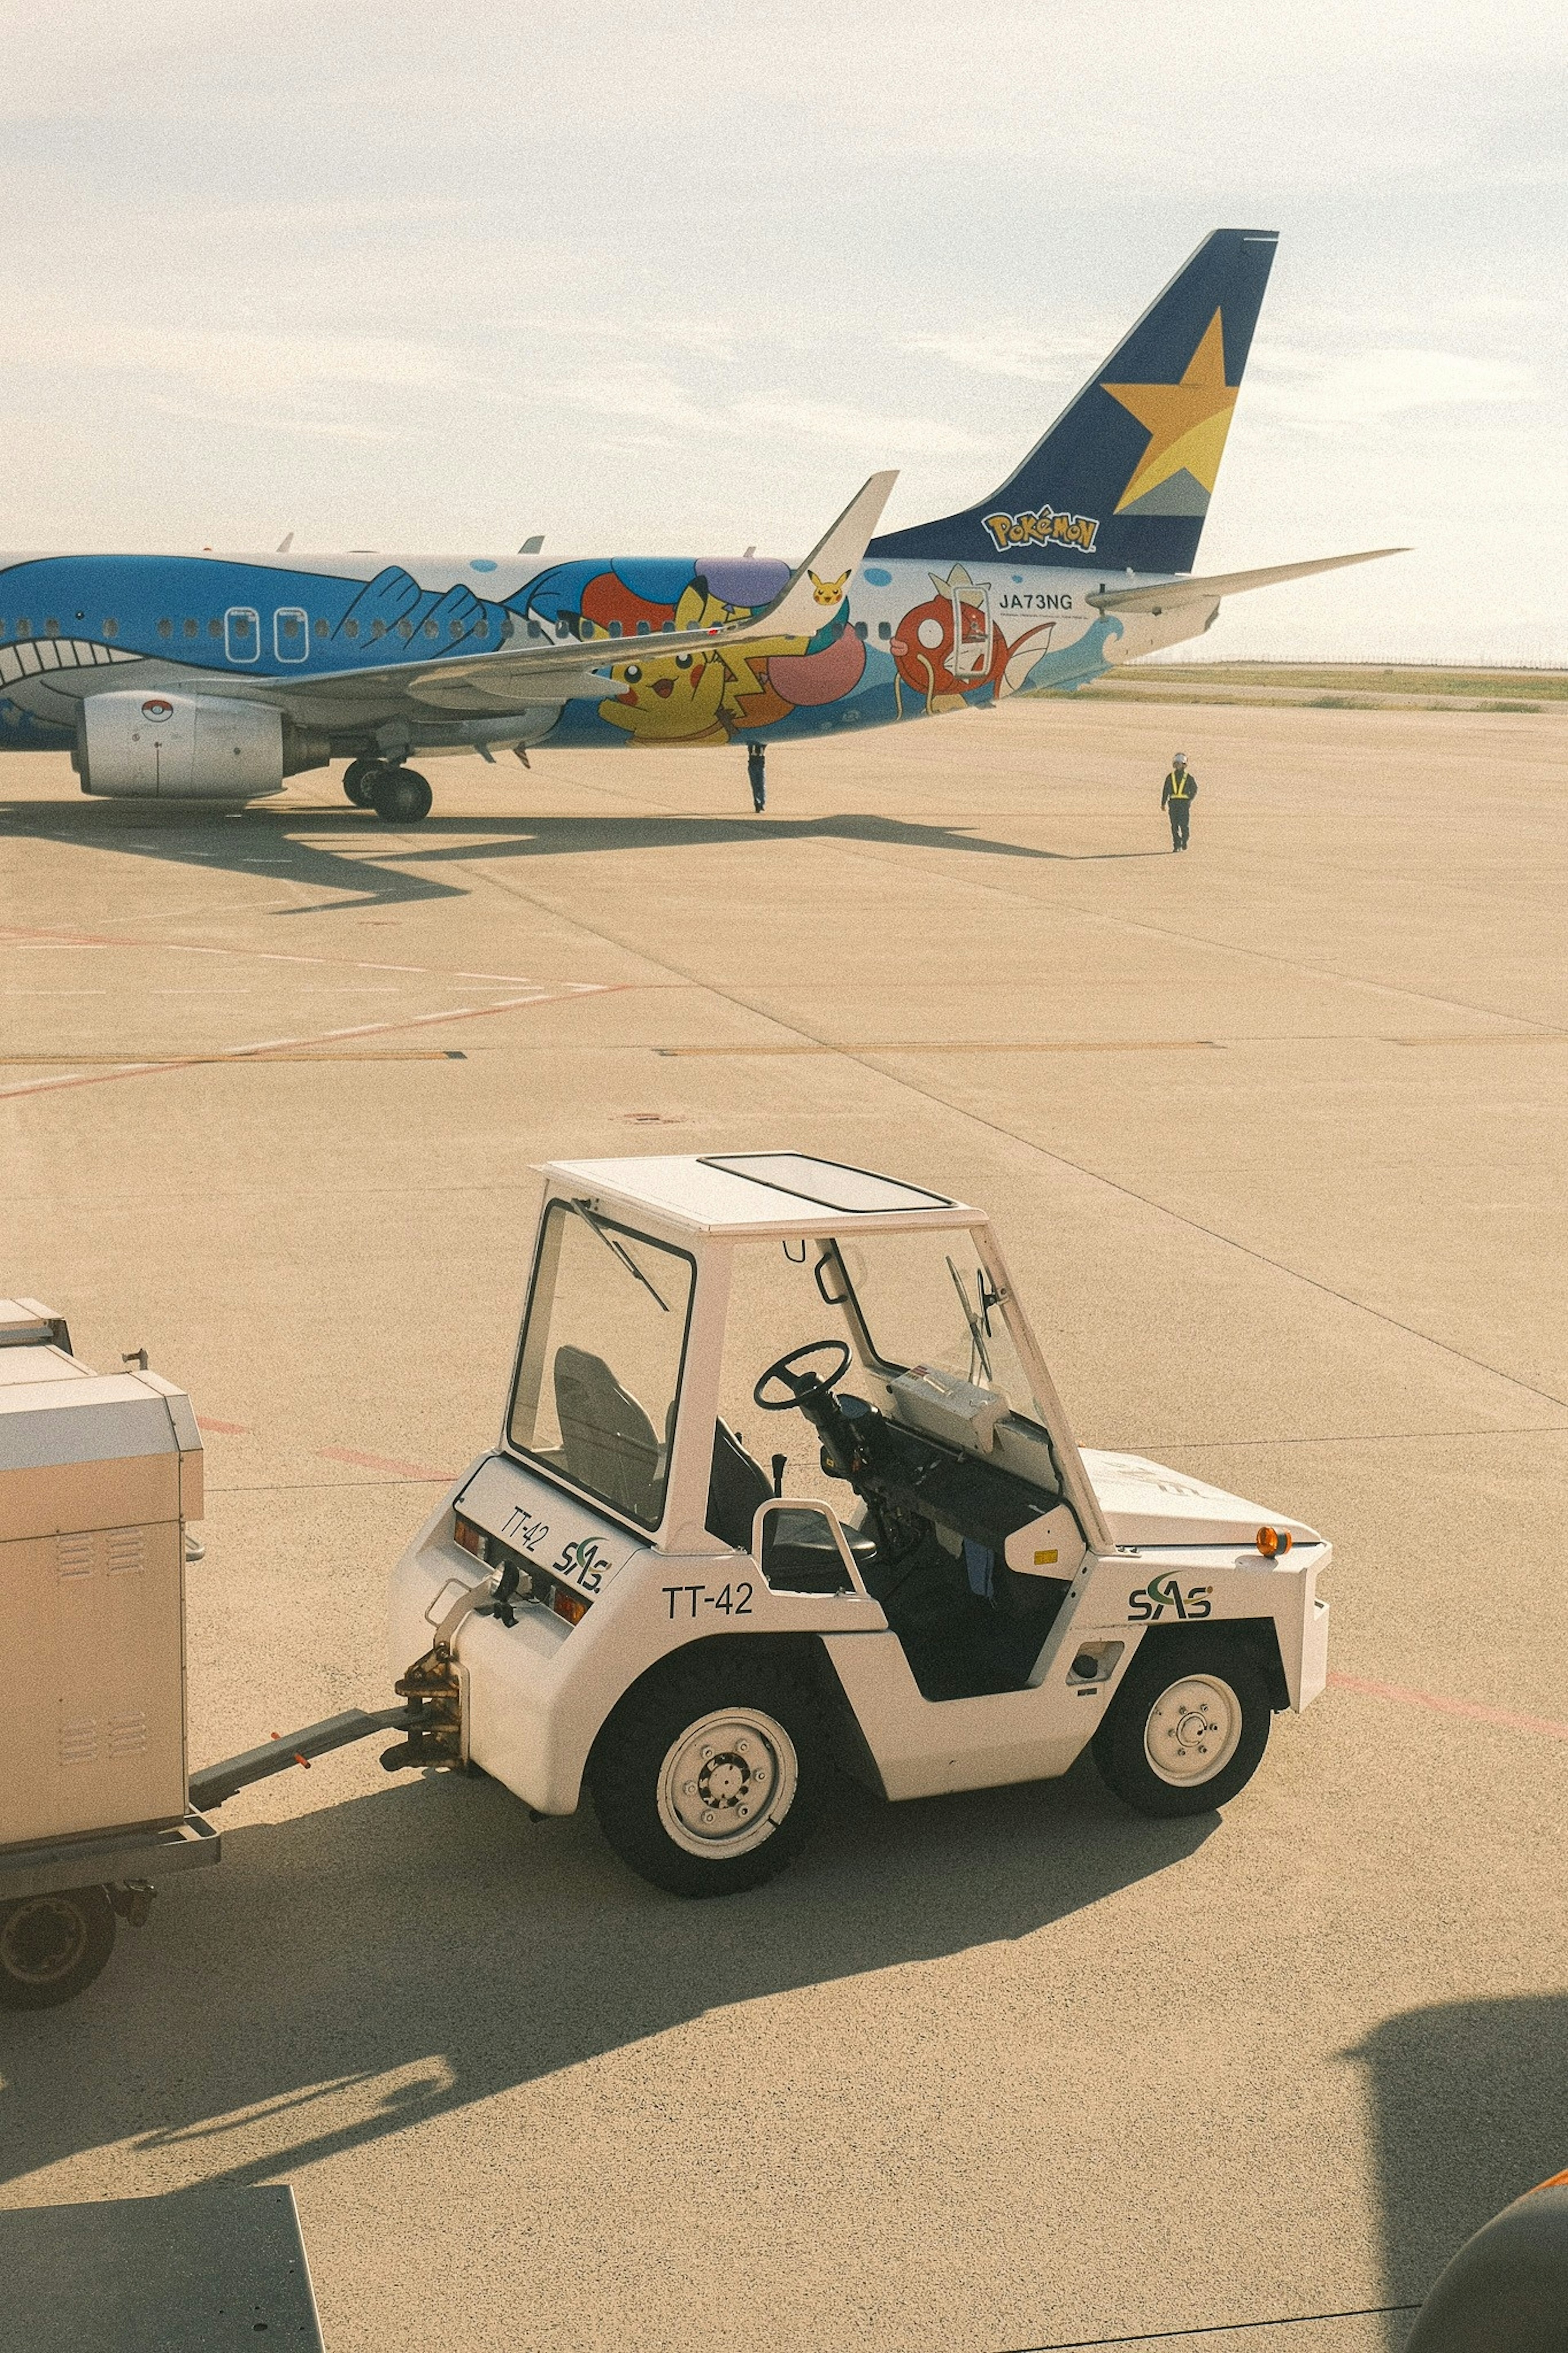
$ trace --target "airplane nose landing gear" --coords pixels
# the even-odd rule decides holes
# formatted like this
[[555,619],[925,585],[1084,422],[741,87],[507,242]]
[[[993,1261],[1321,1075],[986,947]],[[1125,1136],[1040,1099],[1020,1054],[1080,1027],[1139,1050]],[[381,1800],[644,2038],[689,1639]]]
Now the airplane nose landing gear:
[[765,744],[753,741],[747,745],[748,762],[748,776],[755,813],[762,813],[765,807],[766,794],[765,778]]

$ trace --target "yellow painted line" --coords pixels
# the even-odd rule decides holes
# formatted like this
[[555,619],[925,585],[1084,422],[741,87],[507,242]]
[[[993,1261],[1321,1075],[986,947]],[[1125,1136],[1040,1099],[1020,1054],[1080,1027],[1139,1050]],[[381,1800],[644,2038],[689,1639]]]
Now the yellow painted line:
[[1004,1040],[858,1040],[841,1043],[808,1043],[661,1047],[652,1050],[662,1058],[746,1057],[751,1056],[790,1057],[872,1053],[917,1054],[1154,1052],[1215,1050],[1219,1041],[1205,1039],[1007,1041]]
[[1405,1047],[1463,1045],[1558,1045],[1568,1043],[1568,1031],[1533,1030],[1507,1033],[1471,1032],[1446,1034],[1430,1034],[1393,1038],[1384,1041]]

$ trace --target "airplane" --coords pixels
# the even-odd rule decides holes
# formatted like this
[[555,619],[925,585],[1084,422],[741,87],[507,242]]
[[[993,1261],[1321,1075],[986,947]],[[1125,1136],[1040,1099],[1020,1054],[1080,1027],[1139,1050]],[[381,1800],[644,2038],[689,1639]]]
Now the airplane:
[[764,808],[767,744],[1075,690],[1112,668],[1206,630],[1226,596],[1404,552],[1385,548],[1204,577],[1192,572],[1276,248],[1275,232],[1222,229],[1206,238],[1001,487],[961,512],[876,536],[895,473],[875,474],[800,565],[759,557],[589,558],[544,565],[538,534],[513,558],[295,554],[290,535],[273,554],[0,555],[0,750],[68,751],[84,793],[236,802],[281,791],[286,777],[345,758],[348,800],[398,826],[424,818],[434,797],[414,757],[551,748],[745,745],[753,808]]

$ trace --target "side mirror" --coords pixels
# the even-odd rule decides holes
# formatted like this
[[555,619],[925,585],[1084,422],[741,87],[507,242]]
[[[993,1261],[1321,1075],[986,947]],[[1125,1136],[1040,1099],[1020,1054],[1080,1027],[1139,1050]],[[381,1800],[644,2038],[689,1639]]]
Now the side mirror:
[[817,1503],[803,1504],[773,1499],[760,1505],[754,1516],[752,1550],[765,1583],[773,1590],[834,1594],[850,1589],[864,1595],[867,1590],[841,1523],[830,1506]]

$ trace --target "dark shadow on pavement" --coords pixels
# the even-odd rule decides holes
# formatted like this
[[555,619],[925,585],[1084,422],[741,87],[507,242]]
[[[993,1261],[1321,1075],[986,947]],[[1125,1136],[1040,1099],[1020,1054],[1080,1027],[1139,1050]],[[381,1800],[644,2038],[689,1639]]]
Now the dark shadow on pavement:
[[[531,1825],[524,1808],[494,1782],[431,1774],[279,1824],[227,1827],[219,1869],[167,1882],[145,1930],[124,1931],[105,1974],[71,2007],[4,2021],[5,2130],[0,2179],[14,2179],[86,2150],[129,2142],[208,2181],[261,2181],[739,2002],[1033,1935],[1195,1852],[1218,1818],[1158,1823],[1126,1814],[1083,1763],[1065,1780],[891,1807],[849,1788],[804,1858],[769,1887],[726,1900],[689,1905],[659,1894],[626,1873],[605,1848],[590,1811]],[[258,2113],[263,2114],[267,2154],[255,2154]]]
[[69,804],[13,800],[0,805],[0,830],[194,867],[278,880],[348,895],[279,913],[333,912],[467,895],[463,883],[440,879],[428,869],[479,861],[721,847],[757,840],[838,841],[881,849],[958,852],[986,858],[1071,863],[1169,855],[1152,850],[1069,852],[999,840],[956,827],[869,816],[841,815],[797,819],[763,817],[431,817],[416,828],[388,828],[369,812],[258,804],[237,811],[153,803]]
[[[1568,2168],[1568,1996],[1540,1995],[1461,2001],[1419,2009],[1388,2019],[1351,2052],[1367,2070],[1379,2168],[1388,2300],[1420,2301],[1459,2245],[1500,2209],[1542,2180]],[[1391,2324],[1391,2344],[1402,2344],[1411,2322]]]

